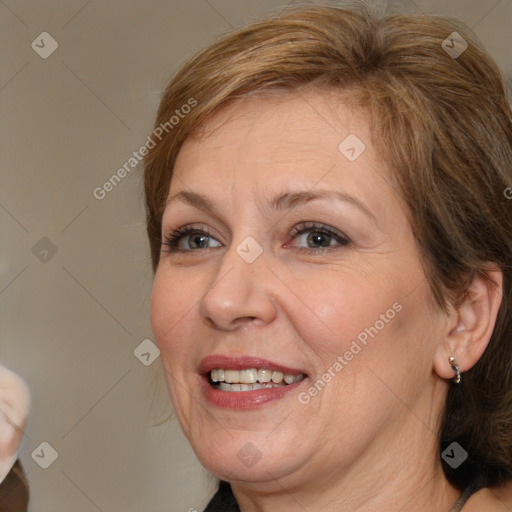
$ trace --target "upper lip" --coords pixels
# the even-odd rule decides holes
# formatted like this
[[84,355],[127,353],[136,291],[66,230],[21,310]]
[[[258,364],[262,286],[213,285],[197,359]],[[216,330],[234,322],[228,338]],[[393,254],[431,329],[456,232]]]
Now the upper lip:
[[259,357],[251,356],[246,356],[236,357],[224,355],[211,355],[202,359],[199,366],[199,373],[206,374],[215,369],[243,370],[246,369],[268,369],[274,371],[278,371],[287,374],[294,375],[307,373],[304,370],[290,367],[271,361]]

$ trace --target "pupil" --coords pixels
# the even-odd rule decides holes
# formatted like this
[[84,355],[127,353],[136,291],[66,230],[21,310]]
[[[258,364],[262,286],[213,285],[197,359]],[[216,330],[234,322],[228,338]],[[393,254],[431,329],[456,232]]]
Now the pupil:
[[[192,240],[193,244],[197,243],[197,241],[203,239],[203,241],[208,238],[206,235],[196,235]],[[202,247],[201,243],[199,241],[198,246],[201,247]]]
[[310,235],[310,241],[314,242],[312,243],[317,243],[322,244],[322,240],[325,240],[325,234],[322,234],[317,232],[316,234],[312,233]]

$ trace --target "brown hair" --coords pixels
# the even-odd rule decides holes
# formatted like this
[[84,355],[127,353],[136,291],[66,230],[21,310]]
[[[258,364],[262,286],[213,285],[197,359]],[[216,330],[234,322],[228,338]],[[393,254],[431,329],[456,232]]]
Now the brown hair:
[[[512,200],[507,200],[506,192],[512,185],[512,114],[507,100],[505,84],[499,69],[469,29],[458,20],[437,16],[390,15],[379,18],[365,6],[353,8],[314,7],[288,11],[281,16],[255,23],[219,40],[185,63],[166,88],[158,110],[155,127],[169,125],[161,139],[145,158],[145,183],[147,226],[154,271],[160,259],[161,221],[177,155],[185,139],[203,127],[209,115],[245,96],[271,90],[298,90],[306,86],[348,91],[372,117],[373,143],[394,174],[390,177],[409,210],[409,219],[420,250],[434,306],[443,310],[462,297],[471,277],[478,273],[487,279],[487,262],[495,263],[504,273],[503,297],[492,339],[478,363],[463,375],[462,384],[450,387],[440,432],[440,451],[456,440],[470,455],[457,470],[443,464],[446,477],[460,489],[476,476],[484,477],[486,485],[497,485],[512,477]],[[456,30],[469,45],[461,55],[451,57],[443,46],[443,41]],[[196,105],[174,125],[167,122],[185,104]]]

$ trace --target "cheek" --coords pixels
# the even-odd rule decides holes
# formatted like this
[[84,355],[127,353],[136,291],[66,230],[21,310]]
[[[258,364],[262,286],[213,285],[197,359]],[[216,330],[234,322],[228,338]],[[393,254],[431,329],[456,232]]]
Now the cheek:
[[[410,280],[387,272],[376,273],[364,280],[348,273],[320,284],[307,294],[302,289],[302,295],[313,314],[306,315],[296,312],[297,328],[301,334],[309,360],[314,364],[315,378],[329,383],[323,399],[332,398],[333,411],[335,402],[341,407],[348,407],[354,399],[385,403],[389,397],[384,388],[382,396],[375,393],[375,385],[382,387],[379,379],[383,380],[394,389],[400,388],[403,382],[407,382],[407,374],[414,370],[419,361],[426,365],[428,361],[428,348],[431,343],[432,319],[425,307],[425,285],[418,286],[411,294]],[[413,390],[403,390],[405,395]]]
[[[190,322],[187,322],[187,314],[190,314],[193,303],[191,295],[186,293],[187,287],[175,285],[177,281],[170,276],[161,271],[157,271],[152,289],[150,305],[150,320],[152,329],[156,343],[162,353],[171,353],[175,356],[179,355],[179,352],[188,346],[188,344],[178,342],[187,336],[186,329]],[[174,357],[169,360],[173,361],[177,358]],[[166,363],[167,359],[162,359]]]
[[155,341],[160,351],[160,359],[174,412],[183,426],[184,419],[187,415],[189,395],[183,386],[184,378],[190,359],[190,344],[182,341],[191,338],[191,333],[186,331],[191,322],[187,322],[187,314],[191,308],[183,286],[176,286],[176,280],[161,271],[157,271],[152,289],[150,305],[150,321]]
[[168,312],[172,311],[171,305],[173,301],[170,294],[165,292],[165,287],[163,284],[162,279],[157,272],[152,289],[150,303],[150,321],[155,340],[161,351],[163,348],[163,340],[164,334],[172,327],[171,316]]
[[394,287],[370,280],[365,282],[346,276],[338,276],[336,281],[332,279],[324,282],[308,293],[302,292],[302,297],[307,297],[307,301],[311,314],[305,316],[303,307],[302,315],[295,311],[295,317],[300,324],[299,330],[302,338],[316,353],[323,361],[325,365],[332,364],[332,360],[349,350],[353,341],[357,339],[362,348],[371,339],[383,332],[390,329],[390,325],[400,314],[396,311],[401,306],[393,306],[397,301],[399,294]]

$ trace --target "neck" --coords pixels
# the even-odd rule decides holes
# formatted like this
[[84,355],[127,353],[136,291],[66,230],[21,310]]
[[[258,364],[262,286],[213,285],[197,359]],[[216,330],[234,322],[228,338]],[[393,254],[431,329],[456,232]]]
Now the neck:
[[449,484],[444,475],[438,453],[438,443],[434,433],[413,415],[400,419],[402,430],[396,425],[368,447],[346,466],[336,470],[325,464],[327,457],[321,453],[311,459],[307,466],[294,473],[278,478],[272,478],[271,472],[267,472],[269,478],[264,482],[250,482],[230,481],[241,512],[290,512],[300,510],[321,510],[325,512],[381,512],[385,510],[396,510],[422,512],[448,512],[460,495],[460,491]]
[[434,510],[442,512],[449,512],[461,493],[449,484],[440,468],[435,472],[422,473],[417,465],[413,472],[407,475],[403,471],[400,479],[393,468],[371,483],[368,478],[364,482],[341,476],[337,482],[334,477],[318,486],[312,482],[305,485],[290,486],[278,480],[262,489],[261,487],[257,489],[232,482],[232,489],[242,512],[295,512],[299,510],[322,510],[322,512],[382,512],[382,510],[413,510],[417,512],[430,512]]

